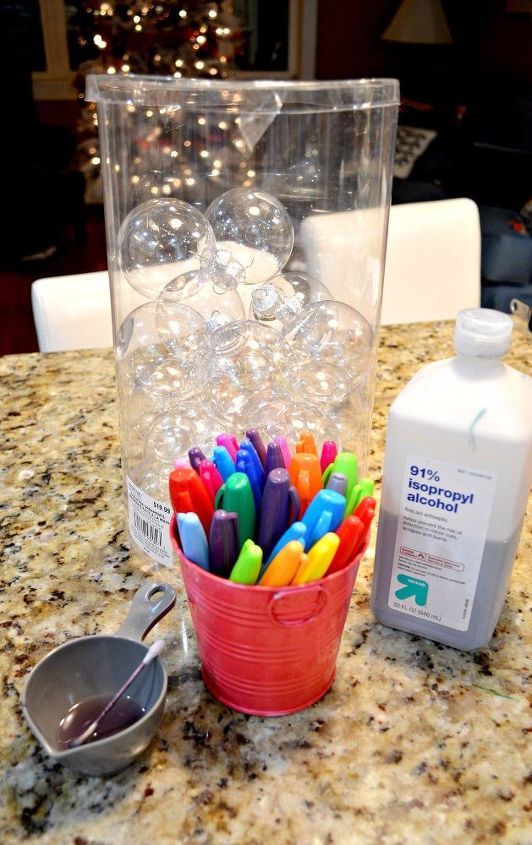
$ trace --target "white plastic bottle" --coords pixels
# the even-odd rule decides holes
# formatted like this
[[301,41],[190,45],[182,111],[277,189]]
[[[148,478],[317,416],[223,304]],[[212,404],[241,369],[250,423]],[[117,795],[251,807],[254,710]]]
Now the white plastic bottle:
[[470,309],[459,312],[455,332],[456,357],[425,366],[400,393],[390,409],[371,603],[377,621],[468,651],[488,644],[503,606],[521,529],[532,473],[532,379],[501,362],[510,344],[512,325],[510,316],[487,309]]

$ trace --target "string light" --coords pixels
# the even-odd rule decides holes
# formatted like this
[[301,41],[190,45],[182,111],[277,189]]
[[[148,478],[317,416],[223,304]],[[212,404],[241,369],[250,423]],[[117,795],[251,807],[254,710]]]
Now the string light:
[[[240,31],[240,23],[234,16],[233,3],[209,0],[183,8],[183,4],[161,0],[81,0],[79,12],[74,22],[74,42],[85,60],[83,72],[104,72],[110,75],[144,74],[155,73],[181,78],[199,76],[224,79],[228,77],[234,53],[233,35]],[[130,158],[128,180],[140,197],[176,194],[185,184],[189,188],[199,184],[199,162],[203,161],[202,169],[214,178],[223,173],[223,158],[215,157],[218,151],[206,149],[197,129],[195,139],[181,138],[176,150],[172,146],[168,132],[177,131],[181,123],[175,122],[175,107],[165,109],[137,107],[131,103],[124,103],[123,108],[137,139],[136,155]],[[87,144],[87,133],[80,149],[80,161],[96,170],[85,170],[97,186],[98,168],[104,164],[100,156],[96,133],[98,120],[94,105],[85,103],[82,112],[81,130],[87,132],[91,143]],[[182,173],[182,179],[168,178],[161,181],[146,176],[153,169],[152,156],[157,151],[167,161],[171,158]],[[255,176],[248,163],[243,170],[238,170],[240,183]],[[213,121],[220,131],[229,131],[234,124],[232,119]],[[173,44],[168,43],[161,27],[168,28],[173,22]],[[238,137],[231,142],[243,155],[245,144]],[[197,127],[210,127],[210,120],[196,116]],[[117,173],[119,167],[113,162],[108,166]],[[79,89],[78,98],[84,100],[83,92]],[[116,51],[117,44],[122,44],[122,50]],[[175,24],[176,11],[179,23]],[[97,197],[101,189],[96,188]]]

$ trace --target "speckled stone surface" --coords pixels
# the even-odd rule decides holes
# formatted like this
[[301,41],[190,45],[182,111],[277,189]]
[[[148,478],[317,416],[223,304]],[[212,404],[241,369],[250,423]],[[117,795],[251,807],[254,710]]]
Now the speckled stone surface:
[[[97,351],[7,357],[0,360],[2,453],[1,520],[5,556],[1,568],[1,666],[2,682],[0,843],[26,842],[56,845],[163,845],[167,843],[317,845],[431,843],[532,843],[529,680],[530,674],[530,516],[524,529],[506,603],[490,648],[470,655],[374,624],[368,605],[373,544],[361,566],[339,654],[337,676],[331,691],[312,708],[290,717],[264,719],[237,714],[217,703],[203,687],[182,587],[176,610],[156,629],[172,642],[165,655],[171,683],[164,720],[152,745],[129,769],[106,780],[75,775],[45,756],[22,720],[20,698],[25,675],[52,647],[75,635],[116,630],[143,575],[124,532],[111,353]],[[422,324],[382,330],[373,435],[371,472],[380,479],[387,408],[397,392],[420,365],[451,354],[451,324]],[[524,370],[530,361],[531,339],[516,332],[508,362]]]

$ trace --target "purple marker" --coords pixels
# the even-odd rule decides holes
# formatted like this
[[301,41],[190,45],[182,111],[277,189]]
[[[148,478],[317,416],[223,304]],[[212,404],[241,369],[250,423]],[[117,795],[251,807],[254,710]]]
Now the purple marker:
[[260,524],[258,538],[258,544],[262,547],[264,560],[266,560],[271,550],[286,530],[291,521],[299,515],[299,497],[296,488],[291,486],[288,471],[284,468],[275,468],[269,474],[266,481],[260,515]]
[[288,470],[290,468],[291,458],[291,454],[289,445],[287,439],[283,436],[276,436],[272,438],[272,443],[280,446],[284,461],[284,465]]
[[286,468],[286,467],[280,444],[272,442],[268,444],[266,456],[266,462],[265,469],[267,475],[275,468]]
[[337,472],[339,473],[333,472],[335,473],[331,473],[327,482],[326,489],[333,490],[339,493],[344,496],[346,496],[347,486],[347,476],[343,473]]
[[190,449],[189,448],[188,453],[190,465],[195,471],[199,473],[199,464],[202,460],[206,460],[206,456],[201,449],[197,447],[194,447]]
[[234,435],[231,435],[226,433],[222,433],[216,436],[216,441],[217,445],[225,447],[229,453],[233,461],[235,461],[239,446],[237,439]]
[[250,440],[256,451],[264,468],[266,464],[266,450],[262,439],[257,429],[252,428],[246,431],[246,437]]
[[238,514],[234,512],[227,512],[223,510],[215,510],[211,524],[209,541],[210,553],[210,571],[223,578],[228,578],[239,552],[238,531]]

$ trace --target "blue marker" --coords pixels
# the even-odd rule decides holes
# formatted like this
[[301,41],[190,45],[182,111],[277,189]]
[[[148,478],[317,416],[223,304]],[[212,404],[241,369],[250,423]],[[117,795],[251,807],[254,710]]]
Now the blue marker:
[[197,514],[193,512],[177,513],[178,530],[182,549],[184,554],[188,559],[207,571],[209,570],[209,555],[208,544],[205,532]]
[[248,439],[244,439],[240,445],[237,455],[237,459],[239,453],[246,452],[249,456],[255,468],[257,476],[261,483],[261,486],[264,487],[266,475],[264,468],[259,455],[256,450],[252,442]]
[[[293,523],[292,523],[277,542],[270,554],[266,562],[266,566],[270,564],[270,563],[282,548],[289,542],[295,540],[300,541],[304,543],[308,528],[303,522],[298,521]],[[261,574],[262,575],[266,567],[262,567]]]
[[236,471],[243,473],[248,477],[253,494],[256,513],[259,514],[262,501],[264,472],[261,465],[259,471],[250,454],[246,451],[241,449],[237,452],[236,463]]
[[309,549],[328,532],[334,532],[343,519],[346,503],[346,498],[335,490],[329,489],[323,489],[316,494],[307,508],[302,518],[302,522],[307,526],[308,530],[305,540],[305,550]]
[[216,446],[213,451],[212,461],[213,461],[224,482],[225,482],[230,475],[235,472],[235,464],[228,451],[224,446]]

